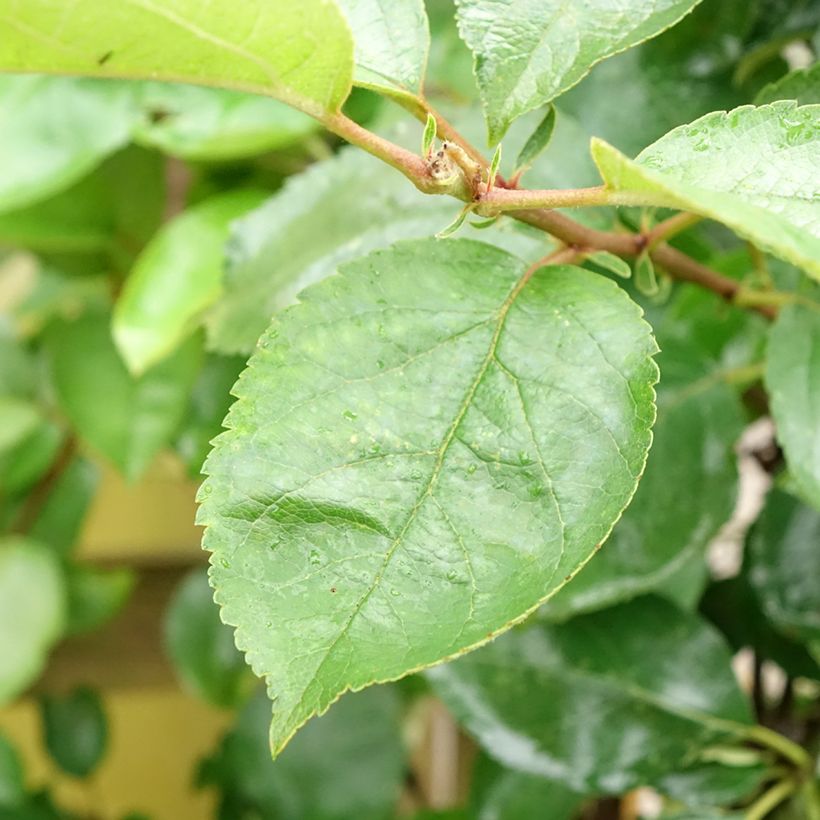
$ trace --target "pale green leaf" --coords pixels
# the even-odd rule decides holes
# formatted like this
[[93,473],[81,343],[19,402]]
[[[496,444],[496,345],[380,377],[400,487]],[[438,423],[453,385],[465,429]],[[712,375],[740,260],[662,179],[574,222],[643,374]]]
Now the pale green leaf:
[[[138,115],[133,93],[127,84],[80,79],[33,76],[0,76],[0,154],[3,170],[0,176],[0,211],[22,208],[63,189],[76,182],[110,154],[127,143]],[[3,63],[3,52],[8,42],[2,13],[9,0],[0,0],[0,71]]]
[[220,161],[235,160],[290,146],[309,135],[319,127],[315,120],[283,103],[266,97],[227,90],[172,83],[145,83],[139,93],[144,116],[135,131],[135,137],[140,143],[155,147],[168,154],[194,161]]
[[[423,195],[392,169],[356,148],[343,149],[339,155],[293,177],[267,203],[237,223],[230,244],[229,262],[224,284],[225,293],[206,319],[209,345],[223,353],[250,353],[275,312],[292,303],[300,290],[334,272],[339,264],[403,238],[431,237],[453,218],[453,200]],[[483,235],[488,240],[513,252],[537,258],[545,253],[544,236],[526,234],[510,219]]]
[[795,100],[801,105],[820,104],[820,61],[810,67],[793,71],[776,81],[765,86],[758,94],[755,99],[755,104],[760,105],[786,99]]
[[648,296],[655,296],[659,291],[659,287],[655,271],[653,262],[648,253],[644,252],[635,261],[635,269],[634,284],[639,293]]
[[557,780],[579,792],[621,793],[639,785],[653,784],[666,774],[681,770],[706,748],[731,741],[753,723],[751,712],[732,674],[730,651],[716,631],[694,615],[685,613],[657,598],[644,598],[594,614],[581,616],[561,626],[535,625],[509,634],[473,654],[427,672],[436,692],[490,755],[508,767]]
[[425,128],[423,133],[421,154],[425,157],[429,157],[432,151],[437,131],[437,123],[435,117],[431,114],[428,113]]
[[67,633],[72,634],[81,634],[98,629],[114,618],[127,603],[138,578],[132,569],[125,567],[106,570],[98,569],[81,564],[69,565],[66,576],[68,599],[68,614]]
[[797,106],[796,102],[785,101],[759,107],[744,106],[731,112],[716,112],[672,131],[631,160],[601,140],[593,139],[591,151],[609,190],[632,193],[653,204],[688,210],[720,221],[764,249],[820,277],[820,175],[815,171],[820,163],[820,106]]
[[318,118],[338,110],[350,91],[353,46],[349,29],[338,7],[327,0],[244,0],[239,4],[221,0],[205,3],[195,0],[78,0],[67,6],[46,0],[0,0],[0,25],[4,31],[0,43],[0,71],[68,73],[106,77],[147,78],[219,86],[273,96]]
[[598,251],[586,257],[586,260],[623,279],[629,279],[632,275],[632,269],[627,261],[616,255],[606,251]]
[[216,706],[226,708],[239,706],[256,683],[241,654],[235,647],[232,630],[220,621],[218,610],[214,603],[205,568],[191,572],[178,587],[165,616],[164,633],[166,650],[180,679],[189,690]]
[[37,406],[31,401],[13,396],[0,396],[0,455],[19,444],[36,429],[41,421],[41,415]]
[[820,508],[820,426],[817,413],[820,390],[820,311],[816,306],[802,305],[790,305],[781,310],[769,333],[765,382],[770,398],[771,411],[777,428],[777,439],[784,450],[788,465],[800,489],[813,504]]
[[33,681],[41,671],[47,653],[62,631],[65,609],[63,581],[56,556],[44,547],[21,538],[7,538],[0,541],[0,704],[5,705]]
[[225,244],[232,221],[262,203],[265,196],[262,192],[239,188],[204,201],[181,214],[162,228],[140,255],[116,304],[113,320],[113,336],[118,349],[131,372],[138,375],[162,359],[195,329],[198,317],[220,296]]
[[354,82],[358,85],[401,96],[416,97],[421,93],[430,41],[428,21],[423,0],[354,0],[337,0],[351,27],[355,44],[354,53],[355,61]]
[[616,4],[603,0],[593,0],[580,6],[556,0],[511,0],[457,0],[459,32],[474,54],[474,65],[488,126],[490,143],[495,144],[518,116],[546,104],[581,80],[596,63],[658,34],[676,23],[697,4],[698,0],[662,0],[649,4],[640,0],[629,0]]
[[206,526],[205,547],[212,552],[211,579],[226,622],[237,627],[237,642],[258,675],[265,675],[274,705],[271,745],[276,753],[308,718],[325,710],[342,692],[400,676],[476,647],[530,613],[590,559],[630,499],[643,468],[654,418],[655,344],[637,306],[611,281],[574,266],[547,267],[525,276],[526,264],[502,250],[469,240],[405,242],[348,265],[342,273],[302,293],[300,303],[276,317],[235,389],[237,400],[207,462],[199,521]]
[[472,208],[470,204],[466,205],[448,225],[437,233],[434,235],[438,239],[445,239],[455,234],[465,222],[467,215],[471,212]]
[[161,448],[169,442],[181,421],[201,357],[201,341],[195,337],[189,340],[171,356],[138,378],[131,377],[116,349],[110,332],[110,319],[106,314],[89,313],[74,321],[53,323],[45,336],[55,388],[62,408],[80,435],[108,458],[131,480],[138,478]]

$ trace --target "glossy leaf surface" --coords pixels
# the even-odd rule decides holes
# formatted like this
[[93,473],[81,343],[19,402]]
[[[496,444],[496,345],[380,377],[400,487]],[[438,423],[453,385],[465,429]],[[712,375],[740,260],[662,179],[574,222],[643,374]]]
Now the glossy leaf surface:
[[638,309],[614,283],[579,268],[556,266],[525,274],[526,264],[499,249],[466,240],[405,242],[348,265],[344,273],[302,293],[301,303],[276,317],[235,389],[237,399],[207,464],[198,522],[207,526],[204,545],[213,553],[211,576],[225,621],[237,627],[237,642],[258,675],[265,675],[274,704],[272,746],[276,753],[308,718],[325,710],[342,692],[400,676],[470,649],[524,617],[590,559],[631,497],[644,464],[654,418],[655,344]]

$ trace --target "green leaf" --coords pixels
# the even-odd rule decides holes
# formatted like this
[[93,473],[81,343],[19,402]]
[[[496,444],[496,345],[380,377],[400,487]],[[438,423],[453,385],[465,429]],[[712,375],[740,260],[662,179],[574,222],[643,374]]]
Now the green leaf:
[[[453,202],[444,197],[430,197],[420,193],[395,170],[354,147],[291,178],[267,203],[237,223],[230,245],[230,257],[224,285],[225,294],[210,312],[207,322],[209,345],[222,353],[250,353],[275,312],[293,303],[298,292],[332,273],[342,263],[403,238],[431,237],[452,218]],[[506,219],[484,237],[507,250],[536,258],[544,253],[543,235],[532,238]]]
[[769,619],[787,635],[806,641],[820,641],[820,591],[816,582],[820,571],[820,551],[816,548],[820,540],[820,513],[786,494],[776,490],[769,495],[766,506],[749,539],[749,578]]
[[820,104],[820,61],[810,67],[793,71],[776,81],[765,86],[758,94],[755,99],[755,104],[760,105],[786,99],[797,101],[799,105]]
[[237,724],[225,738],[216,754],[204,763],[199,776],[200,785],[215,785],[223,792],[222,805],[233,805],[241,809],[221,815],[230,818],[243,816],[274,817],[278,820],[385,820],[393,815],[404,777],[404,755],[400,733],[400,703],[393,688],[383,687],[346,698],[325,716],[308,726],[274,764],[271,760],[267,732],[270,704],[264,696],[255,697],[240,714]]
[[466,204],[459,212],[455,218],[446,227],[435,234],[435,239],[445,239],[455,234],[465,222],[467,215],[471,212],[473,208],[472,204]]
[[431,114],[428,113],[427,120],[423,134],[422,141],[422,149],[421,154],[425,157],[429,157],[432,151],[436,137],[437,129],[437,123],[435,117]]
[[355,43],[354,54],[355,58],[354,81],[357,85],[400,96],[416,97],[421,93],[430,41],[428,21],[423,0],[392,0],[388,5],[378,0],[337,0],[351,27]]
[[176,448],[186,463],[190,475],[194,478],[200,477],[202,466],[211,446],[211,442],[223,429],[222,423],[234,399],[230,392],[246,362],[245,357],[225,357],[212,354],[206,357],[202,368],[190,393],[190,401],[184,416],[184,421],[175,443]]
[[227,708],[240,705],[256,680],[250,675],[243,657],[234,644],[232,630],[220,621],[218,609],[215,605],[205,569],[191,572],[178,588],[167,612],[165,623],[165,642],[168,653],[180,678],[189,690],[218,707]]
[[131,373],[138,375],[167,356],[196,326],[197,319],[220,295],[225,244],[232,221],[262,203],[264,196],[262,192],[240,188],[209,199],[184,212],[162,228],[140,255],[116,304],[113,320],[113,338]]
[[574,820],[584,797],[568,789],[560,783],[549,779],[501,767],[482,754],[478,759],[472,776],[473,790],[471,797],[471,817],[487,820],[532,820],[536,818],[548,818],[552,820]]
[[820,277],[820,183],[814,171],[820,161],[820,106],[797,106],[795,102],[785,101],[759,107],[745,106],[728,113],[716,112],[672,131],[631,160],[601,140],[592,140],[592,155],[609,190],[637,194],[652,204],[688,210],[721,222],[764,249]]
[[77,564],[67,567],[66,578],[68,597],[68,615],[67,632],[73,635],[91,632],[101,627],[117,616],[129,599],[137,580],[136,574],[129,568],[102,570]]
[[0,809],[17,806],[22,803],[25,795],[25,781],[21,762],[15,749],[10,742],[4,735],[0,733]]
[[[4,158],[3,173],[0,177],[0,211],[21,208],[67,187],[88,173],[107,156],[128,142],[137,111],[133,95],[127,84],[95,81],[85,79],[32,76],[0,76],[0,155]],[[0,69],[5,61],[10,39],[6,30],[0,43]],[[10,0],[0,0],[0,21],[4,22]],[[25,17],[27,13],[13,4],[15,19]],[[44,5],[36,1],[26,6]],[[18,70],[29,70],[25,64]]]
[[236,387],[237,400],[206,464],[199,521],[208,527],[203,544],[213,553],[211,579],[226,622],[238,627],[237,642],[258,674],[266,676],[274,705],[272,747],[276,753],[309,717],[324,710],[344,691],[395,678],[471,649],[526,616],[590,559],[630,499],[643,468],[654,418],[655,344],[639,310],[613,282],[579,268],[558,265],[525,274],[526,264],[501,250],[475,241],[405,241],[346,266],[342,274],[302,293],[301,302],[275,319]]
[[310,135],[319,127],[316,121],[301,112],[270,98],[227,90],[172,83],[145,83],[138,96],[145,115],[135,131],[135,137],[140,143],[157,148],[165,153],[192,161],[219,161],[236,160],[287,147]]
[[336,6],[323,0],[248,0],[238,5],[224,2],[203,3],[193,0],[146,4],[137,0],[120,0],[113,6],[106,0],[79,0],[68,7],[55,5],[49,0],[0,0],[0,21],[6,30],[0,45],[0,70],[16,72],[31,71],[176,81],[219,86],[272,96],[318,118],[337,111],[350,92],[353,42],[343,16]]
[[90,688],[81,687],[64,696],[42,695],[40,703],[45,745],[51,756],[64,772],[79,778],[88,777],[98,765],[106,750],[108,739],[108,729],[102,702],[98,694]]
[[88,313],[75,321],[54,323],[48,330],[45,337],[54,383],[62,408],[80,435],[107,457],[132,481],[140,476],[160,449],[169,442],[181,421],[190,389],[196,376],[201,357],[201,344],[199,338],[193,337],[171,356],[139,378],[131,377],[117,352],[111,337],[109,316],[101,313]]
[[699,808],[705,812],[711,807],[737,804],[755,793],[767,777],[768,773],[766,767],[759,762],[748,761],[744,764],[726,765],[715,762],[695,764],[670,773],[662,778],[657,786],[662,793],[679,801],[688,807]]
[[500,3],[495,0],[457,0],[459,32],[474,54],[474,67],[485,112],[491,144],[496,144],[517,117],[549,102],[581,80],[596,63],[656,35],[673,25],[695,6],[699,0],[661,0],[650,5],[638,0],[628,0],[617,5],[597,0],[578,7],[551,0],[534,5],[523,3]]
[[635,286],[638,292],[646,296],[655,296],[659,291],[659,287],[652,259],[647,252],[643,252],[635,261]]
[[680,770],[701,750],[742,733],[752,721],[750,710],[736,684],[730,666],[731,655],[719,637],[707,624],[659,599],[645,598],[594,614],[581,616],[561,626],[537,626],[514,631],[475,653],[427,672],[436,692],[489,754],[510,768],[554,779],[579,792],[621,793],[636,786],[654,783],[666,774]]
[[487,184],[490,186],[494,185],[501,161],[502,151],[502,145],[497,145],[493,155],[488,173]]
[[820,310],[808,305],[789,305],[781,310],[769,333],[765,382],[770,398],[771,412],[777,428],[777,439],[784,450],[789,467],[799,487],[811,503],[820,508],[820,427],[817,423],[817,408],[820,401],[820,359],[815,353],[820,347]]
[[6,704],[30,684],[41,671],[47,653],[62,631],[64,620],[64,594],[63,581],[57,559],[50,551],[33,542],[18,538],[0,539],[0,704]]
[[723,380],[726,370],[745,365],[763,324],[738,309],[728,314],[718,298],[692,287],[680,290],[675,300],[651,318],[661,350],[658,359],[661,375],[658,391],[658,415],[646,468],[634,498],[597,557],[574,580],[546,604],[542,614],[552,620],[563,620],[575,613],[599,609],[650,591],[670,597],[657,586],[678,581],[675,575],[693,566],[705,582],[705,549],[731,514],[736,502],[737,480],[736,458],[733,447],[747,421],[737,390]]
[[36,404],[30,401],[12,396],[0,396],[0,454],[5,453],[26,439],[38,426],[41,420],[40,412]]
[[535,160],[548,146],[554,130],[556,118],[556,111],[554,105],[549,105],[545,115],[522,148],[515,163],[515,172],[521,172],[530,167]]
[[619,277],[625,279],[631,278],[632,274],[632,269],[627,261],[607,251],[598,251],[586,257],[586,261],[590,262]]

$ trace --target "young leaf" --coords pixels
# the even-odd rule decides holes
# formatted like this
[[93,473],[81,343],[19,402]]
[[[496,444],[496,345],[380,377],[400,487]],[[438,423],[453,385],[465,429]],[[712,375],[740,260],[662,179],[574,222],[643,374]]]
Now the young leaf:
[[647,296],[653,296],[658,293],[659,288],[653,262],[648,253],[644,252],[635,260],[635,286],[639,292]]
[[591,262],[617,276],[624,279],[629,279],[632,275],[632,270],[628,262],[620,257],[607,251],[598,251],[586,257],[587,261]]
[[583,78],[596,63],[656,35],[673,25],[695,6],[699,0],[664,0],[648,5],[640,0],[627,0],[616,5],[600,0],[586,3],[581,7],[553,0],[536,4],[500,3],[495,0],[457,0],[459,32],[473,53],[476,75],[488,126],[490,144],[498,142],[517,117],[549,102]]
[[91,774],[98,765],[106,750],[108,739],[108,727],[101,699],[95,691],[86,687],[81,687],[64,696],[50,695],[42,696],[40,703],[45,745],[52,757],[64,772],[79,778],[84,778]]
[[108,314],[90,313],[73,322],[58,322],[50,327],[45,338],[57,394],[63,409],[81,436],[105,455],[131,480],[137,479],[162,447],[167,444],[179,425],[201,358],[201,341],[195,337],[189,340],[172,355],[136,379],[129,374],[113,343]]
[[430,42],[429,25],[423,0],[393,0],[388,4],[375,0],[337,0],[353,32],[355,66],[353,79],[356,84],[400,97],[417,97],[421,92]]
[[429,157],[432,151],[437,132],[437,123],[435,117],[431,114],[428,113],[427,120],[423,134],[422,141],[422,149],[421,154],[425,157]]
[[164,628],[166,649],[181,680],[189,690],[216,706],[224,708],[237,707],[252,689],[254,679],[235,645],[231,629],[221,622],[208,583],[206,569],[192,571],[177,589],[166,615]]
[[259,191],[239,188],[209,199],[182,213],[160,230],[140,255],[115,306],[112,329],[115,343],[131,373],[138,376],[162,359],[196,328],[196,320],[220,295],[225,245],[232,222],[261,203],[266,195]]
[[801,305],[790,305],[781,310],[769,333],[765,381],[770,397],[771,412],[777,428],[777,438],[784,450],[789,467],[799,487],[811,503],[820,506],[820,427],[818,423],[817,408],[820,401],[820,360],[815,352],[820,346],[820,311],[812,307]]
[[501,144],[497,145],[492,158],[488,173],[487,182],[488,188],[494,186],[501,160],[502,150]]
[[716,112],[672,131],[631,160],[601,140],[592,140],[592,154],[608,187],[614,191],[632,192],[652,200],[653,204],[688,210],[720,221],[759,246],[820,278],[820,176],[815,172],[820,162],[820,106],[797,106],[795,102],[785,101],[759,107],[745,106],[728,113]]
[[51,551],[33,542],[18,538],[0,539],[0,704],[5,705],[34,680],[41,671],[46,654],[62,632],[65,613],[63,580],[57,558]]
[[796,100],[799,105],[820,104],[820,61],[810,67],[793,71],[776,81],[765,86],[757,95],[755,99],[755,105],[761,105],[781,100]]
[[42,417],[39,409],[34,402],[13,396],[0,396],[0,454],[4,454],[25,440],[40,424]]
[[[134,94],[129,84],[60,77],[28,76],[0,76],[0,154],[3,158],[3,172],[0,176],[0,211],[22,208],[59,191],[78,181],[110,154],[127,143],[138,115]],[[0,40],[0,64],[8,39],[8,27],[4,26],[3,36]],[[3,7],[10,0],[0,0],[0,21],[4,20]],[[15,6],[14,16],[19,16]]]
[[272,96],[318,118],[338,110],[350,91],[353,64],[353,44],[344,17],[336,5],[322,0],[245,0],[240,4],[194,0],[146,3],[135,0],[79,0],[67,6],[54,4],[49,0],[0,0],[0,19],[4,24],[4,34],[0,42],[0,71],[57,72],[105,77],[146,78],[219,86]]
[[820,513],[777,489],[770,494],[763,512],[751,535],[748,548],[749,578],[769,619],[788,636],[820,645],[820,591],[817,580],[820,569],[820,551],[816,548],[820,542]]
[[273,702],[272,748],[276,754],[305,720],[324,711],[342,692],[398,677],[474,648],[526,616],[590,559],[630,499],[643,468],[654,416],[655,344],[639,310],[613,282],[576,267],[556,266],[525,274],[526,264],[496,248],[468,240],[405,242],[346,266],[342,273],[302,293],[301,302],[276,317],[236,387],[238,398],[207,462],[198,521],[207,527],[204,546],[213,553],[211,576],[224,621],[237,627],[237,642],[258,675],[265,675]]
[[444,239],[449,237],[456,233],[463,224],[467,216],[472,210],[473,205],[469,204],[462,208],[456,217],[447,227],[435,234],[435,239]]
[[427,673],[438,695],[491,756],[510,768],[553,779],[578,792],[622,793],[638,785],[651,785],[668,773],[679,771],[702,749],[729,741],[752,723],[751,712],[732,675],[730,653],[717,632],[697,617],[683,612],[658,598],[644,598],[591,615],[580,616],[561,626],[538,626],[514,631],[477,652]]
[[545,115],[522,148],[516,161],[514,175],[520,173],[529,168],[542,151],[548,146],[554,130],[556,119],[556,111],[554,106],[550,103]]

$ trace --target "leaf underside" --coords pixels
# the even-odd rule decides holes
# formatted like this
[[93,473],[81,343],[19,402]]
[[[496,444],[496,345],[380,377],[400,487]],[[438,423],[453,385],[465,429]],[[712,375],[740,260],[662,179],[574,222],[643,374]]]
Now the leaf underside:
[[637,306],[612,282],[573,266],[549,267],[527,279],[524,263],[505,252],[477,242],[424,240],[399,244],[343,267],[343,272],[302,293],[300,303],[276,317],[235,389],[238,399],[206,465],[198,523],[208,526],[203,545],[212,552],[211,581],[225,621],[237,628],[237,643],[258,675],[265,675],[273,702],[272,749],[276,754],[307,719],[326,710],[344,691],[395,678],[465,652],[511,626],[557,590],[593,555],[630,499],[643,468],[654,419],[655,344]]

